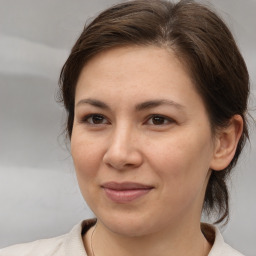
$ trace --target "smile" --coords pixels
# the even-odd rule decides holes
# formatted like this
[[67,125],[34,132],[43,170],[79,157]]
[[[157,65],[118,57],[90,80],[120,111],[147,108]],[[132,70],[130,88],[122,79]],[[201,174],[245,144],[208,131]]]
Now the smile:
[[137,199],[145,195],[150,192],[153,188],[152,186],[145,185],[141,184],[128,182],[122,183],[108,182],[110,183],[106,183],[101,186],[103,188],[106,195],[110,200],[116,203],[128,203]]

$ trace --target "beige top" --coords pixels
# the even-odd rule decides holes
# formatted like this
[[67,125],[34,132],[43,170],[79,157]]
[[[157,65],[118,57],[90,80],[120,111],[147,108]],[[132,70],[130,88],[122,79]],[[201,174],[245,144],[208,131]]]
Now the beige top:
[[[20,244],[8,247],[0,250],[0,256],[87,256],[84,247],[82,237],[87,231],[91,227],[95,224],[96,219],[89,219],[91,220],[86,220],[75,226],[73,228],[70,232],[64,235],[48,239],[38,240],[30,243]],[[205,235],[208,240],[214,240],[213,246],[208,256],[244,256],[232,248],[224,242],[223,238],[218,229],[214,226],[207,224],[202,224],[202,229]]]

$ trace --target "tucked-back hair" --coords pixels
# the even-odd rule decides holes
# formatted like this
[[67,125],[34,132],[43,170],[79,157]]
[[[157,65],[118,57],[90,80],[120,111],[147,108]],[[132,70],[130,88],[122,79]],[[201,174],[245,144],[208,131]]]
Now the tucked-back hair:
[[228,219],[229,211],[228,189],[226,183],[226,178],[237,161],[248,135],[247,124],[245,114],[247,110],[247,101],[249,90],[249,78],[247,68],[231,33],[220,17],[207,7],[193,1],[185,0],[175,3],[163,0],[136,0],[122,3],[114,6],[99,14],[90,24],[86,25],[82,33],[73,47],[69,56],[61,71],[60,78],[60,86],[61,98],[67,111],[67,133],[71,139],[74,116],[75,89],[81,70],[91,58],[101,52],[114,47],[137,45],[142,46],[155,46],[172,50],[179,59],[183,62],[189,73],[199,94],[202,98],[207,110],[213,134],[220,128],[227,126],[231,118],[237,114],[243,118],[244,122],[243,132],[238,144],[235,155],[228,167],[221,171],[212,171],[206,191],[203,208],[207,214],[217,213],[216,224]]

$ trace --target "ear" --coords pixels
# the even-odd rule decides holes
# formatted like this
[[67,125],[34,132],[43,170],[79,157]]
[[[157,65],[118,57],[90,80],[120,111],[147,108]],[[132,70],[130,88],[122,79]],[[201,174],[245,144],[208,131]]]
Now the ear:
[[217,132],[215,140],[215,145],[213,158],[211,162],[210,168],[217,171],[225,169],[228,166],[232,160],[235,154],[237,146],[243,130],[243,120],[241,116],[239,115],[234,115],[231,119],[228,126],[223,128],[220,128]]

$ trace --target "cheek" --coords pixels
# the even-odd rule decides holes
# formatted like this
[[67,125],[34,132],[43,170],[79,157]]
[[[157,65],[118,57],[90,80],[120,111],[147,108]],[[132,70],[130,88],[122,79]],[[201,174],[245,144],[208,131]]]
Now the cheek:
[[89,182],[91,178],[92,178],[96,175],[98,167],[101,161],[100,162],[101,157],[99,149],[99,147],[97,144],[85,139],[81,136],[77,136],[74,133],[71,139],[71,152],[79,184],[85,183]]
[[163,182],[165,190],[170,190],[175,191],[175,194],[185,194],[202,187],[206,178],[209,168],[212,153],[212,149],[208,134],[202,134],[198,133],[194,134],[188,133],[182,133],[179,137],[178,134],[167,140],[166,139],[160,143],[151,144],[152,151],[148,150],[148,160],[154,170],[155,168],[157,174]]
[[97,186],[97,179],[96,179],[100,163],[100,158],[99,149],[96,143],[92,143],[87,140],[82,138],[82,136],[74,136],[71,140],[71,152],[75,168],[78,183],[82,194],[84,199],[90,207],[92,204],[93,206],[94,198],[92,195],[96,195],[95,189]]

